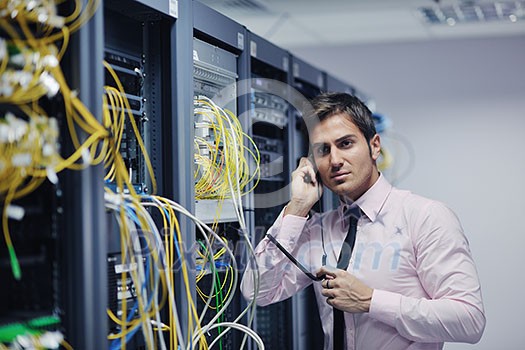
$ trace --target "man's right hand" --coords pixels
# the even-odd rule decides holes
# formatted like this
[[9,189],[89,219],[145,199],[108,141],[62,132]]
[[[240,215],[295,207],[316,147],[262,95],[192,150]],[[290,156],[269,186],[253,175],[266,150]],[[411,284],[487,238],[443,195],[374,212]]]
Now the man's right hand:
[[292,215],[302,216],[306,217],[314,204],[320,199],[323,190],[322,185],[318,182],[313,165],[308,158],[302,157],[296,170],[292,172],[291,199],[286,208],[285,215],[291,214]]

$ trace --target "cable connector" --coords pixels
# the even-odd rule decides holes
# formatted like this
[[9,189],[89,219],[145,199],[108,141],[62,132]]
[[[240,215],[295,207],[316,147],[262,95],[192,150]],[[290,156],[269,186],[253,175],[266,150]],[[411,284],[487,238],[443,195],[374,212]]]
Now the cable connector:
[[4,39],[0,37],[0,60],[3,60],[7,55],[7,44],[5,40],[6,39]]
[[46,88],[48,97],[51,98],[57,95],[60,90],[60,85],[50,73],[46,71],[45,71],[40,75],[39,82]]
[[23,207],[16,205],[12,204],[9,204],[6,209],[6,213],[7,217],[14,220],[21,221],[25,215],[25,210]]

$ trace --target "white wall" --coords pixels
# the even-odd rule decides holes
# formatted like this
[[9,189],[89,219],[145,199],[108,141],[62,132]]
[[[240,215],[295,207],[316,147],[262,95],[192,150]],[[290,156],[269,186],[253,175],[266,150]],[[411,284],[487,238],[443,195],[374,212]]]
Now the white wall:
[[[482,340],[476,345],[448,344],[444,347],[449,350],[470,349],[492,350],[497,349],[514,350],[525,349],[525,272],[525,68],[525,37],[482,39],[417,43],[364,45],[345,47],[305,48],[292,50],[298,56],[348,82],[374,97],[379,111],[389,116],[393,121],[395,130],[409,140],[415,155],[414,167],[408,176],[396,185],[423,195],[444,201],[459,215],[470,242],[480,275],[487,317],[487,326]],[[399,154],[399,162],[406,164],[406,154]]]

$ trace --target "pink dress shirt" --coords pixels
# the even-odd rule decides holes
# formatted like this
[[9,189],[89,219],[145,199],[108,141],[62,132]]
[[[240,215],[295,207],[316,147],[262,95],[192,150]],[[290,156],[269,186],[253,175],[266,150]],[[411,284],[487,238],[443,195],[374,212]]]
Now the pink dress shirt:
[[[374,289],[369,313],[345,313],[346,335],[346,348],[354,350],[412,350],[443,349],[443,342],[479,342],[485,326],[485,318],[479,279],[463,229],[455,214],[441,203],[395,188],[381,175],[377,182],[356,201],[364,214],[359,220],[355,245],[347,271]],[[314,273],[321,265],[323,252],[321,235],[324,230],[327,265],[336,266],[337,259],[349,225],[348,218],[342,218],[346,206],[343,202],[337,209],[309,218],[281,214],[269,231],[288,250]],[[284,256],[268,239],[264,238],[256,247],[255,252],[260,274],[260,288],[256,298],[257,304],[262,306],[284,300],[313,283],[324,333],[324,350],[332,349],[332,309],[321,294],[321,282],[313,282]],[[254,292],[253,274],[248,267],[242,279],[241,290],[246,299],[252,300]]]

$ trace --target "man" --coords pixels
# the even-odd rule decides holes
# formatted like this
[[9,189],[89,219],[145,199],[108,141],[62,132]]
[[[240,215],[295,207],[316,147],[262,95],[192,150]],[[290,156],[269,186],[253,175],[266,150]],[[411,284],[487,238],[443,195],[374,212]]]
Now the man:
[[[294,265],[267,236],[258,245],[255,250],[260,276],[259,292],[255,297],[259,305],[266,305],[287,299],[313,282],[324,333],[324,349],[332,349],[333,343],[342,342],[345,349],[373,350],[442,349],[444,342],[478,342],[486,325],[478,275],[460,223],[452,211],[441,203],[393,187],[378,171],[376,164],[381,149],[380,138],[376,132],[370,112],[366,106],[354,96],[338,93],[328,93],[315,98],[312,103],[315,113],[307,121],[314,165],[308,158],[302,158],[298,167],[292,174],[291,199],[268,232],[281,245],[320,276],[324,276],[323,281],[314,281]],[[309,217],[310,210],[321,195],[322,188],[320,182],[340,197],[341,203],[337,209]],[[247,269],[240,288],[247,299],[253,299],[255,286],[251,271]],[[347,242],[352,250],[347,269],[336,268],[343,243]],[[338,313],[342,315],[339,323],[344,324],[344,335],[333,337],[333,318]],[[346,238],[352,220],[357,221],[355,242]],[[351,210],[359,207],[357,220],[346,214]],[[316,179],[315,166],[320,179]],[[310,123],[318,118],[317,124]]]

